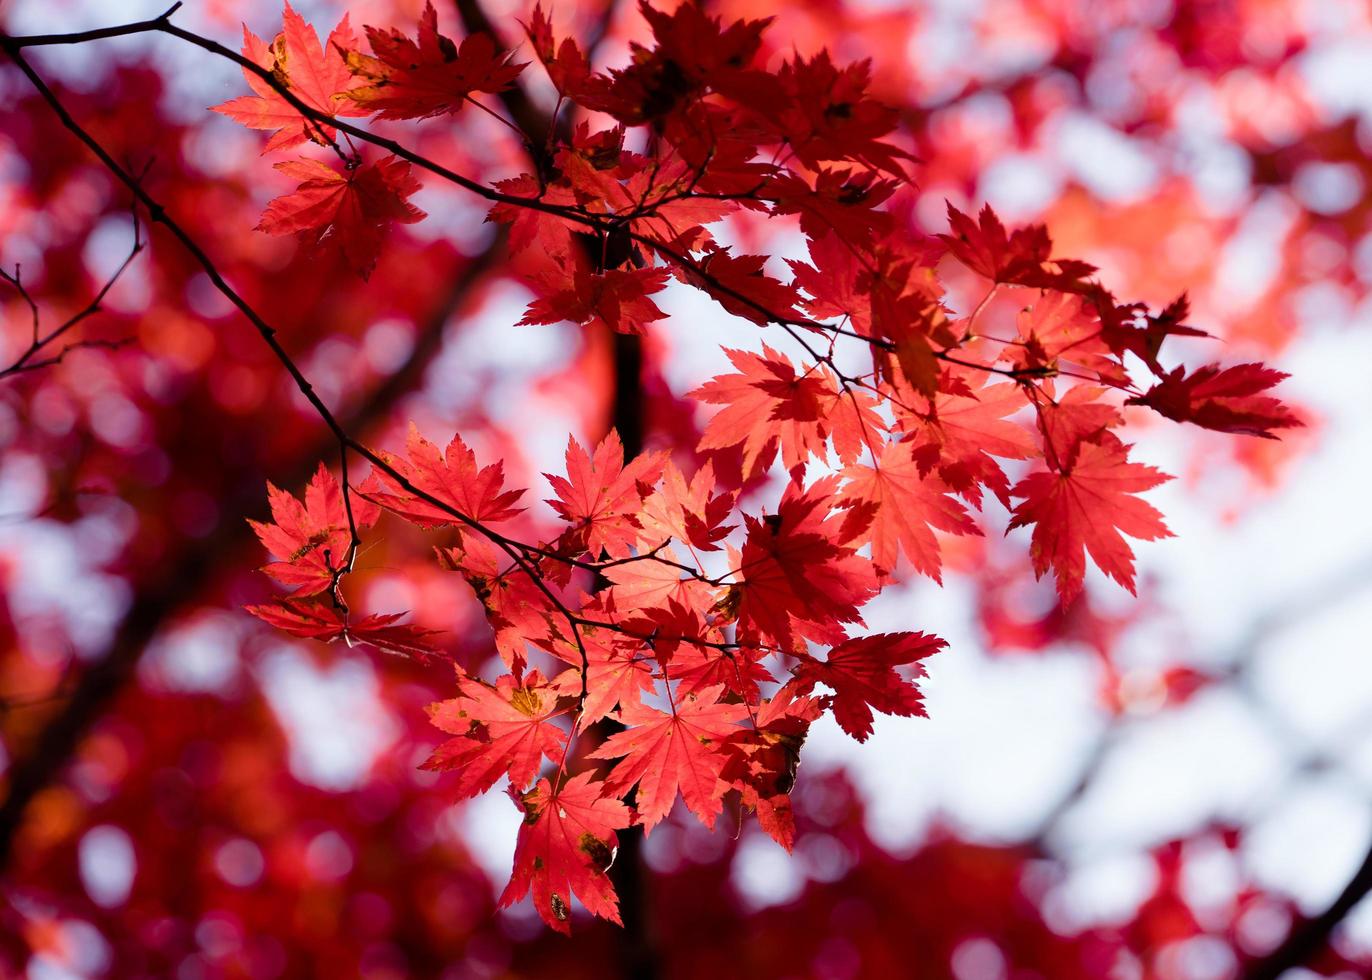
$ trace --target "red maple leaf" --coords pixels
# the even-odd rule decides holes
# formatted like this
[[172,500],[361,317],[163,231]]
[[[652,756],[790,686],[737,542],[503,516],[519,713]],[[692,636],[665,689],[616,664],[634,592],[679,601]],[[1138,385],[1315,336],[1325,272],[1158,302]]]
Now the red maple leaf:
[[1275,440],[1272,430],[1303,425],[1280,400],[1263,393],[1289,376],[1259,363],[1249,363],[1222,369],[1217,363],[1205,366],[1187,374],[1181,366],[1168,373],[1142,396],[1129,399],[1128,404],[1146,405],[1168,418],[1220,431],[1247,434]]
[[713,462],[707,461],[692,477],[688,485],[683,474],[669,458],[665,464],[662,482],[655,492],[644,499],[640,519],[646,540],[677,538],[697,551],[717,551],[720,542],[734,527],[723,523],[731,514],[735,496],[732,492],[713,493],[715,485]]
[[961,502],[949,495],[949,489],[936,475],[922,476],[908,443],[886,443],[874,466],[852,465],[841,473],[846,482],[839,495],[846,504],[870,505],[874,512],[873,521],[860,539],[872,542],[872,561],[883,573],[895,571],[898,551],[903,551],[916,570],[941,583],[941,554],[935,530],[953,534],[981,534],[979,529]]
[[823,683],[835,691],[833,706],[835,718],[844,731],[861,743],[872,733],[873,710],[900,716],[925,716],[921,693],[915,684],[897,673],[895,667],[914,664],[914,676],[924,676],[924,670],[917,662],[943,649],[947,643],[937,637],[917,632],[887,633],[850,638],[831,649],[825,661],[807,658],[796,668],[796,693],[808,694],[816,683]]
[[744,731],[731,742],[732,755],[724,776],[739,790],[742,804],[756,811],[761,828],[789,852],[794,845],[795,825],[789,794],[795,782],[800,760],[800,752],[811,724],[822,715],[823,699],[798,695],[794,685],[786,685],[772,698],[762,703],[756,711],[753,729]]
[[[412,422],[407,440],[406,457],[385,456],[388,463],[414,487],[479,522],[487,523],[511,519],[524,510],[513,505],[524,494],[523,489],[503,491],[503,463],[499,461],[486,467],[479,467],[474,453],[455,433],[444,453],[424,438]],[[390,511],[422,527],[436,527],[459,522],[452,514],[414,495],[383,470],[375,469],[362,489],[369,498]]]
[[871,561],[855,553],[862,535],[873,514],[869,504],[851,508],[842,516],[835,512],[838,477],[830,475],[804,490],[794,483],[788,485],[776,513],[759,519],[745,515],[747,535],[736,565],[741,582],[734,586],[740,629],[791,650],[803,637],[820,642],[838,642],[844,636],[840,623],[861,623],[858,607],[879,590],[877,576]]
[[724,28],[720,19],[710,17],[696,4],[682,4],[670,13],[654,9],[646,0],[641,0],[638,8],[651,27],[657,47],[651,50],[631,41],[632,62],[626,69],[610,71],[610,78],[584,94],[583,105],[610,113],[622,122],[636,125],[684,111],[708,88],[737,97],[772,81],[766,73],[748,69],[761,45],[761,34],[767,20],[737,21]]
[[545,778],[529,793],[510,795],[525,815],[517,839],[512,878],[500,896],[499,905],[506,908],[532,891],[534,904],[541,919],[552,928],[570,935],[571,897],[573,893],[592,914],[620,924],[617,899],[607,874],[619,844],[615,831],[630,826],[631,810],[621,802],[601,795],[602,784],[591,782],[591,772],[582,772],[556,788]]
[[623,459],[623,447],[617,432],[611,431],[591,455],[573,438],[569,438],[566,454],[567,477],[545,474],[558,498],[547,501],[571,526],[569,541],[572,547],[597,555],[603,550],[612,557],[625,557],[642,534],[638,513],[642,499],[650,493],[662,470],[664,458],[660,453],[642,454],[625,466]]
[[[583,631],[582,642],[586,649],[589,669],[587,677],[587,695],[577,722],[580,729],[610,714],[618,706],[638,702],[642,692],[654,690],[654,659],[643,651],[641,641],[606,631]],[[560,655],[580,669],[580,651],[569,642],[562,645]],[[583,612],[588,616],[600,609],[588,606]]]
[[535,7],[529,23],[525,27],[536,55],[542,63],[559,95],[579,101],[586,92],[591,73],[589,61],[573,39],[567,36],[559,44],[553,36],[551,21],[544,13],[539,2]]
[[543,264],[531,277],[532,285],[544,294],[531,302],[519,324],[546,324],[567,321],[583,324],[599,321],[618,333],[642,334],[646,325],[667,316],[649,297],[665,288],[669,275],[666,268],[612,268],[596,273],[581,249],[574,249]]
[[492,630],[497,651],[507,666],[516,671],[523,669],[528,643],[545,641],[550,632],[550,619],[556,611],[550,600],[529,574],[483,536],[474,533],[464,535],[456,548],[437,550],[440,564],[463,575],[483,607]]
[[[547,211],[505,203],[497,203],[489,210],[486,221],[507,225],[509,229],[509,253],[514,256],[532,249],[538,255],[547,257],[544,261],[561,260],[573,247],[572,231],[566,220]],[[537,177],[530,174],[523,174],[518,177],[497,181],[493,187],[501,193],[515,197],[531,198],[538,197],[548,205],[573,206],[577,203],[573,193],[569,188],[556,184],[542,185]]]
[[[368,114],[345,100],[346,92],[357,83],[351,76],[342,54],[357,44],[346,13],[322,47],[313,26],[305,22],[286,2],[283,15],[283,30],[269,46],[244,26],[243,56],[268,71],[308,107],[333,116],[359,116]],[[240,96],[212,108],[248,127],[274,131],[262,152],[284,149],[310,140],[324,145],[335,137],[335,128],[306,118],[258,75],[244,68],[243,74],[256,96]]]
[[764,345],[762,353],[724,349],[739,373],[717,376],[689,394],[702,401],[726,406],[708,422],[698,448],[703,451],[742,445],[744,474],[760,473],[769,466],[779,446],[784,467],[796,478],[810,457],[824,458],[826,439],[832,434],[836,452],[844,463],[855,460],[864,445],[873,442],[886,425],[873,409],[873,400],[863,392],[841,390],[830,371],[818,365],[800,374],[786,356]]
[[1045,454],[1050,468],[1057,471],[1071,471],[1080,448],[1087,443],[1099,443],[1111,439],[1118,439],[1109,431],[1125,422],[1118,408],[1113,404],[1099,400],[1107,389],[1089,385],[1078,385],[1061,394],[1055,401],[1040,399],[1034,402],[1039,430],[1043,437]]
[[710,828],[722,807],[721,798],[729,786],[719,778],[727,758],[722,751],[723,742],[740,730],[736,723],[748,715],[744,705],[717,702],[723,688],[715,687],[678,701],[670,714],[633,702],[623,706],[618,718],[627,728],[606,740],[590,757],[598,759],[622,758],[606,779],[606,789],[622,797],[637,783],[637,808],[646,833],[668,816],[679,789],[687,807]]
[[1108,433],[1100,442],[1081,442],[1069,470],[1032,472],[1013,488],[1012,495],[1024,498],[1015,508],[1009,529],[1034,524],[1030,550],[1037,577],[1052,569],[1064,604],[1074,598],[1082,589],[1087,551],[1104,573],[1134,593],[1133,553],[1122,534],[1147,541],[1172,536],[1157,510],[1134,494],[1151,489],[1171,478],[1151,467],[1127,461],[1127,446]]
[[816,175],[813,189],[808,181],[787,173],[772,181],[772,192],[776,197],[775,214],[799,214],[801,230],[813,243],[832,233],[850,248],[854,246],[870,250],[874,234],[885,234],[894,223],[890,213],[874,210],[894,193],[898,186],[895,181],[878,177],[874,172],[821,168]]
[[[714,588],[692,576],[682,577],[671,549],[666,549],[659,557],[671,559],[673,564],[657,561],[631,561],[604,567],[601,574],[609,585],[597,592],[584,608],[591,617],[613,622],[635,643],[639,659],[650,669],[655,661],[663,666],[672,662],[680,647],[722,642],[724,638],[719,624],[706,625],[707,615],[718,597]],[[580,661],[563,657],[578,667]]]
[[1094,308],[1080,296],[1047,290],[1032,305],[1018,315],[1019,346],[1007,348],[1007,359],[1021,370],[1038,370],[1054,373],[1059,369],[1059,361],[1095,372],[1100,379],[1127,386],[1128,380],[1121,365],[1110,356],[1110,351],[1102,336],[1102,326]]
[[794,286],[785,284],[764,272],[765,255],[733,255],[725,248],[715,248],[707,253],[694,268],[679,268],[678,275],[686,282],[711,294],[726,311],[761,325],[780,319],[793,319],[799,316],[796,307],[801,299]]
[[508,775],[513,789],[523,789],[534,779],[543,758],[558,762],[569,735],[550,720],[564,713],[558,706],[559,698],[567,692],[556,681],[546,682],[538,670],[532,670],[520,680],[510,674],[500,677],[494,686],[464,676],[459,682],[460,697],[431,704],[428,709],[433,725],[455,737],[441,743],[421,768],[436,770],[459,770],[454,792],[462,799],[484,793],[503,775]]
[[1083,279],[1096,270],[1094,266],[1075,260],[1051,260],[1051,243],[1044,225],[1038,224],[1024,226],[1009,234],[989,205],[984,206],[976,223],[949,203],[948,211],[951,234],[939,236],[958,260],[977,273],[993,281],[1053,289],[1082,291],[1088,289]]
[[425,660],[439,653],[430,640],[439,632],[407,624],[396,624],[402,614],[375,614],[351,621],[346,614],[330,603],[292,599],[282,599],[263,604],[245,606],[246,611],[273,626],[293,635],[328,642],[342,639],[350,646],[357,642],[366,643],[384,651]]
[[859,332],[869,332],[871,327],[871,292],[859,285],[866,276],[862,255],[836,234],[830,233],[812,237],[808,243],[809,264],[793,259],[786,260],[794,275],[793,284],[811,297],[802,302],[804,309],[813,317],[819,319],[847,316]]
[[364,114],[375,111],[380,119],[416,119],[458,112],[474,91],[496,93],[508,88],[526,65],[511,63],[510,54],[499,55],[490,35],[478,32],[465,37],[460,47],[447,37],[438,33],[436,12],[430,0],[420,16],[417,39],[413,40],[397,29],[383,30],[369,26],[365,28],[374,57],[361,54],[347,45],[347,68],[358,77],[357,86],[346,93],[348,98],[362,108]]
[[666,548],[650,556],[642,555],[637,559],[604,568],[602,573],[607,581],[613,584],[613,595],[620,610],[641,610],[647,608],[664,608],[674,600],[690,608],[708,604],[709,586],[693,577],[683,577],[676,555],[672,549]]
[[270,201],[256,229],[274,235],[296,234],[316,246],[328,240],[341,251],[351,267],[365,280],[377,261],[385,232],[393,222],[414,223],[427,216],[406,199],[421,187],[409,163],[392,156],[341,174],[319,161],[302,158],[275,165],[276,169],[302,182],[295,191]]
[[[669,671],[671,679],[677,682],[676,695],[680,697],[721,686],[731,695],[735,695],[748,704],[756,704],[760,699],[760,684],[774,682],[773,674],[759,662],[768,655],[766,651],[754,646],[743,645],[727,650],[684,639],[679,644],[671,660]],[[709,635],[698,624],[691,636]]]
[[876,361],[881,377],[894,384],[906,383],[925,396],[933,396],[939,388],[942,366],[936,355],[935,346],[952,347],[960,343],[942,304],[925,285],[917,282],[914,289],[907,289],[910,270],[889,269],[881,279],[873,278],[870,334],[890,342],[890,353]]
[[1147,315],[1145,307],[1137,303],[1117,305],[1112,295],[1101,287],[1095,286],[1086,291],[1101,317],[1102,337],[1113,353],[1120,356],[1130,351],[1140,358],[1159,377],[1164,373],[1158,360],[1162,345],[1169,336],[1208,337],[1207,332],[1181,323],[1189,315],[1189,299],[1184,293],[1156,315]]
[[[909,411],[904,397],[897,405],[897,429],[907,434],[921,476],[934,472],[955,492],[979,507],[982,499],[982,487],[989,488],[1008,508],[1010,483],[1008,477],[992,457],[1024,460],[1038,454],[1031,430],[1006,418],[1026,406],[1023,390],[1016,384],[986,384],[983,380],[951,374],[945,380],[950,390],[941,391],[924,402],[928,411]],[[922,397],[912,393],[912,401]]]
[[[264,547],[279,559],[263,569],[277,581],[303,597],[319,593],[332,586],[336,572],[347,560],[352,540],[340,483],[321,462],[306,490],[302,501],[268,482],[267,489],[273,519],[271,523],[248,521]],[[378,511],[374,505],[353,497],[353,520],[360,531],[375,522]]]
[[822,50],[809,60],[799,56],[784,64],[777,75],[784,95],[778,104],[774,122],[783,139],[808,168],[818,170],[822,161],[855,160],[904,180],[903,162],[913,159],[908,152],[880,138],[891,134],[900,118],[896,109],[869,97],[866,91],[871,81],[871,62],[867,59],[840,67],[835,66],[827,50]]

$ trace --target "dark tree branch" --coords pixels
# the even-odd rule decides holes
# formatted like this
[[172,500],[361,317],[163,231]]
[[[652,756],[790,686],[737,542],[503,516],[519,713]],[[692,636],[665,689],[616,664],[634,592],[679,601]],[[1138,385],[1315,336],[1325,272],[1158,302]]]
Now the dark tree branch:
[[1313,918],[1298,923],[1283,943],[1266,956],[1251,962],[1242,970],[1243,980],[1276,980],[1286,971],[1305,965],[1326,946],[1335,929],[1372,889],[1372,849],[1369,849],[1360,866],[1345,888],[1329,907]]
[[[625,221],[645,214],[605,216],[574,207],[549,204],[541,199],[501,193],[426,157],[400,144],[305,104],[292,90],[271,72],[217,42],[181,28],[168,20],[176,6],[156,19],[92,31],[67,34],[16,36],[0,35],[0,48],[19,64],[24,48],[80,43],[97,39],[157,32],[168,34],[234,63],[262,80],[307,120],[333,128],[386,151],[491,202],[543,212],[603,234],[611,223],[631,240],[689,273],[690,277],[760,315],[765,321],[782,327],[810,353],[837,370],[831,358],[820,357],[794,331],[800,329],[848,337],[890,354],[898,345],[889,340],[809,318],[782,313],[720,280],[688,255],[647,234],[633,230]],[[1044,369],[1012,369],[958,359],[948,350],[933,350],[936,359],[1026,382],[1049,373]],[[855,381],[840,373],[842,381]]]
[[[528,555],[538,550],[504,536],[415,485],[389,461],[357,440],[321,398],[278,340],[276,331],[224,278],[206,252],[163,207],[75,119],[8,38],[0,38],[11,57],[58,118],[144,206],[154,223],[162,223],[202,268],[213,285],[250,323],[332,434],[340,453],[357,453],[410,494],[447,513],[459,523],[485,536],[512,560],[568,624],[582,659],[582,699],[584,703],[587,662],[581,626],[620,627],[616,624],[593,621],[577,615],[551,590]],[[43,732],[35,758],[68,759],[80,736],[113,691],[118,689],[131,671],[152,631],[139,628],[142,620],[135,620],[132,633],[139,642],[111,654],[93,673],[91,687],[74,695],[67,714],[78,723]],[[47,774],[32,769],[26,778],[17,765],[10,793],[0,810],[0,867],[6,858],[19,817],[40,786],[46,784]],[[170,593],[156,603],[156,609],[175,606],[186,597],[175,580],[167,585]],[[201,567],[193,564],[191,578],[200,578]],[[160,611],[146,618],[160,623]],[[214,549],[203,547],[200,553],[209,554]]]
[[[248,525],[239,516],[261,512],[264,474],[251,465],[225,481],[229,488],[222,511],[225,515],[208,536],[188,543],[176,559],[166,563],[164,573],[140,589],[104,657],[86,668],[57,716],[42,729],[29,752],[13,761],[8,773],[8,790],[0,809],[0,869],[6,867],[15,836],[33,799],[63,773],[84,736],[129,682],[148,644],[176,612],[194,599],[214,578],[226,553],[234,553],[253,542]],[[378,385],[374,392],[337,422],[343,430],[365,430],[377,422],[422,379],[423,370],[441,348],[444,325],[491,269],[504,246],[504,235],[498,235],[457,273],[423,325],[405,363]],[[319,458],[328,454],[338,441],[332,436],[305,456],[288,484],[305,483]],[[109,166],[109,156],[80,131],[49,91],[45,97],[60,119]],[[29,71],[30,78],[43,94],[47,87]],[[154,216],[161,215],[161,208],[145,200]],[[192,255],[204,256],[191,242]]]
[[[650,872],[643,854],[643,835],[641,826],[634,826],[620,834],[620,854],[608,872],[619,899],[624,930],[617,947],[622,975],[626,980],[654,980],[662,975],[658,946],[652,929]],[[626,456],[631,458],[643,451],[646,432],[646,404],[642,380],[643,350],[640,336],[614,333],[612,337],[614,365],[614,387],[610,424],[620,433]],[[597,734],[602,741],[625,729],[623,725],[610,719],[605,719],[594,727],[601,729]]]
[[[623,930],[616,945],[621,973],[625,980],[653,980],[662,975],[658,946],[652,934],[650,873],[642,852],[643,836],[641,827],[632,827],[620,833],[619,851],[608,873],[619,900]],[[626,458],[636,457],[644,448],[646,407],[642,382],[643,350],[639,336],[611,333],[614,385],[608,423],[620,436]],[[539,134],[554,135],[555,128],[566,128],[566,120],[554,120],[535,105],[522,86],[515,85],[499,93],[506,110],[524,132],[524,146],[539,174],[546,174],[552,161],[547,154],[551,141],[539,139]],[[493,26],[478,0],[456,0],[456,6],[467,33],[484,32],[491,36],[500,50],[508,46]],[[601,742],[624,727],[608,718],[594,725],[586,735],[594,742]],[[615,3],[607,3],[599,29],[588,50],[588,59],[597,43],[604,37],[614,13]]]

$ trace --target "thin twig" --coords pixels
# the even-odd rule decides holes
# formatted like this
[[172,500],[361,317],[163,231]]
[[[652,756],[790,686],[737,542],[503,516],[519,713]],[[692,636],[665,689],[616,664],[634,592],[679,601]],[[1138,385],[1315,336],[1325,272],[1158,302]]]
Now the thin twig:
[[17,265],[13,276],[0,269],[0,279],[13,287],[30,308],[32,321],[32,339],[30,345],[7,367],[0,370],[0,379],[58,364],[73,350],[84,348],[99,348],[114,349],[130,342],[129,338],[115,341],[103,340],[84,340],[66,344],[56,355],[35,360],[41,354],[85,320],[100,311],[103,301],[145,246],[141,233],[141,227],[135,207],[132,212],[133,240],[129,253],[106,280],[87,305],[45,335],[41,332],[39,307],[22,282],[20,269]]

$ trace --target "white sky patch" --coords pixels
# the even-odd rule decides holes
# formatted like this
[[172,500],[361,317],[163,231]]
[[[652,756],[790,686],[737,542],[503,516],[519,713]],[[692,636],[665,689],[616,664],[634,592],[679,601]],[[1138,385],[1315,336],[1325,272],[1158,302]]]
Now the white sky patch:
[[86,893],[96,905],[108,909],[121,905],[129,898],[129,889],[133,887],[133,877],[139,867],[129,835],[115,826],[104,824],[87,830],[77,848],[77,857],[81,875],[81,884],[85,885]]
[[502,780],[492,790],[465,803],[451,808],[447,816],[448,825],[468,843],[473,861],[480,866],[495,888],[502,889],[510,878],[521,815],[504,790],[508,781]]
[[100,931],[89,923],[78,919],[66,919],[57,924],[58,948],[29,958],[26,973],[27,980],[77,980],[105,975],[111,966],[112,951]]
[[1281,770],[1282,748],[1268,727],[1237,696],[1219,691],[1201,695],[1190,703],[1128,728],[1080,803],[1064,820],[1058,839],[1064,847],[1082,854],[1099,854],[1123,846],[1150,846],[1205,824],[1212,815],[1236,817],[1246,813],[1250,801],[1260,797],[1265,783]]
[[139,664],[140,676],[176,691],[222,692],[238,677],[240,668],[240,649],[245,625],[243,616],[226,612],[211,612],[189,623],[178,626],[159,637],[149,648]]
[[1271,191],[1256,201],[1243,217],[1238,229],[1225,245],[1219,257],[1220,265],[1211,294],[1214,301],[1233,313],[1247,309],[1268,290],[1281,268],[1281,247],[1289,232],[1296,215],[1294,206],[1285,196]]
[[1262,882],[1293,895],[1304,914],[1313,914],[1328,905],[1341,891],[1372,840],[1372,814],[1363,795],[1351,793],[1334,778],[1312,779],[1288,794],[1281,805],[1252,827],[1244,846],[1244,855]]
[[137,867],[136,857],[131,840],[125,830],[109,825],[99,825],[86,832],[78,846],[79,875],[87,893],[95,904],[105,908],[119,906],[126,901],[131,890]]
[[[430,409],[438,418],[449,418],[474,402],[483,404],[495,420],[520,434],[520,453],[529,460],[531,472],[562,472],[568,433],[578,427],[565,402],[540,389],[538,381],[566,365],[576,354],[580,328],[567,324],[516,326],[533,295],[515,283],[503,283],[493,289],[477,318],[452,327],[443,351],[426,373]],[[445,447],[453,432],[449,429],[426,432],[427,437]],[[541,486],[524,501],[526,506],[541,507]]]
[[1010,221],[1037,216],[1056,199],[1061,191],[1063,180],[1062,169],[1056,162],[1038,154],[1012,153],[994,159],[980,174],[977,193],[979,197],[990,203],[1004,221]]
[[400,730],[380,699],[375,671],[364,655],[338,659],[329,667],[319,667],[313,659],[294,648],[282,646],[264,656],[258,669],[260,685],[288,736],[291,773],[304,783],[337,793],[358,787],[365,779],[376,759],[391,747]]
[[754,829],[745,832],[735,856],[730,875],[731,884],[747,908],[757,909],[789,902],[799,895],[806,883],[801,863],[764,834]]
[[1112,924],[1127,921],[1156,885],[1157,875],[1153,861],[1146,854],[1122,851],[1082,864],[1069,864],[1067,877],[1048,894],[1044,908],[1046,918],[1050,927],[1063,932],[1070,932],[1087,924]]
[[1150,191],[1160,178],[1159,168],[1139,144],[1103,122],[1081,113],[1069,113],[1047,133],[1046,142],[1055,148],[1065,167],[1094,194],[1106,202],[1137,198]]
[[1301,72],[1316,101],[1326,107],[1331,118],[1352,112],[1366,116],[1372,114],[1372,39],[1357,36],[1331,40],[1308,51],[1298,61]]
[[33,520],[4,528],[4,538],[0,550],[15,557],[11,568],[7,599],[21,628],[26,619],[38,619],[50,615],[59,616],[79,655],[91,656],[101,649],[124,610],[128,599],[128,585],[123,579],[102,574],[91,566],[92,555],[81,548],[80,524],[98,522],[100,518],[87,518],[73,528],[48,520]]

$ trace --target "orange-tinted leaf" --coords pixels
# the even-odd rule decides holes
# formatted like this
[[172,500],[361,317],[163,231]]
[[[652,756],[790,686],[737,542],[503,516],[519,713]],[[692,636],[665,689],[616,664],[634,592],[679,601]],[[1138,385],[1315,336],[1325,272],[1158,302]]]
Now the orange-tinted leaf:
[[[412,422],[409,432],[406,457],[388,457],[388,461],[415,487],[476,521],[487,523],[511,519],[524,509],[513,506],[524,490],[503,490],[503,465],[501,461],[479,468],[473,452],[456,433],[444,453],[421,436]],[[422,527],[435,527],[459,522],[452,514],[410,493],[382,470],[374,470],[369,485],[362,488],[372,500],[394,513]]]
[[[283,30],[269,46],[244,26],[243,56],[270,72],[304,104],[333,116],[355,116],[367,114],[346,101],[345,94],[356,83],[348,70],[342,53],[357,44],[346,14],[322,47],[313,26],[305,22],[287,2],[283,11]],[[237,97],[213,108],[247,127],[274,131],[263,152],[288,148],[310,140],[322,144],[334,138],[335,128],[305,118],[262,78],[245,69],[244,76],[256,95]]]
[[1020,346],[1007,348],[1008,360],[1020,369],[1058,371],[1060,361],[1093,371],[1104,380],[1123,384],[1128,382],[1121,365],[1111,358],[1109,349],[1102,337],[1102,326],[1094,308],[1079,295],[1057,292],[1044,292],[1018,318]]
[[897,406],[897,427],[910,435],[913,455],[921,475],[936,473],[952,490],[980,507],[983,487],[990,489],[1008,508],[1010,481],[993,457],[1026,460],[1039,452],[1030,429],[1005,418],[1023,409],[1027,405],[1023,390],[1016,384],[977,385],[964,388],[960,392],[942,391],[927,401],[927,412],[906,413],[902,406]]
[[534,904],[541,919],[552,928],[570,935],[571,895],[575,895],[592,914],[619,924],[618,902],[607,874],[619,844],[615,831],[630,826],[631,810],[618,800],[600,795],[604,784],[592,782],[589,771],[570,778],[556,790],[546,778],[527,794],[511,794],[524,816],[517,840],[512,878],[499,898],[500,907],[508,907],[532,891]]
[[428,706],[432,724],[453,736],[439,746],[421,768],[459,771],[455,787],[458,797],[464,799],[486,791],[502,776],[508,775],[513,789],[523,789],[536,777],[542,757],[555,762],[561,757],[568,734],[550,721],[563,712],[558,709],[558,698],[564,693],[556,683],[546,683],[538,670],[532,670],[520,680],[511,675],[502,676],[494,687],[469,677],[459,680],[461,696]]
[[765,345],[761,354],[737,350],[724,351],[740,373],[717,376],[691,393],[692,398],[726,406],[709,421],[698,448],[703,451],[742,445],[745,474],[765,471],[779,447],[783,464],[795,478],[811,456],[824,458],[826,440],[832,433],[836,452],[845,463],[856,459],[866,441],[874,441],[885,425],[872,407],[872,401],[864,392],[840,390],[832,374],[818,365],[800,374],[786,356]]
[[846,482],[839,496],[847,503],[870,506],[875,510],[872,522],[861,540],[871,541],[873,561],[881,571],[888,573],[895,570],[898,550],[903,552],[917,571],[941,582],[941,555],[935,530],[958,535],[981,533],[963,505],[949,494],[947,486],[936,476],[922,476],[908,445],[904,443],[887,443],[875,466],[856,465],[846,468],[842,474]]
[[732,512],[734,493],[713,494],[715,484],[713,464],[709,460],[693,475],[688,486],[683,474],[669,458],[665,464],[663,479],[656,491],[644,500],[640,519],[646,540],[677,538],[698,551],[718,551],[719,543],[734,527],[723,523]]
[[628,730],[613,735],[590,756],[597,759],[623,758],[611,772],[606,782],[607,789],[621,796],[638,784],[637,807],[647,833],[669,814],[679,789],[688,808],[710,828],[722,807],[721,798],[729,786],[719,778],[726,760],[721,744],[739,730],[736,723],[748,714],[742,705],[717,703],[721,688],[703,690],[698,696],[681,700],[670,714],[634,702],[624,706],[618,717]]

